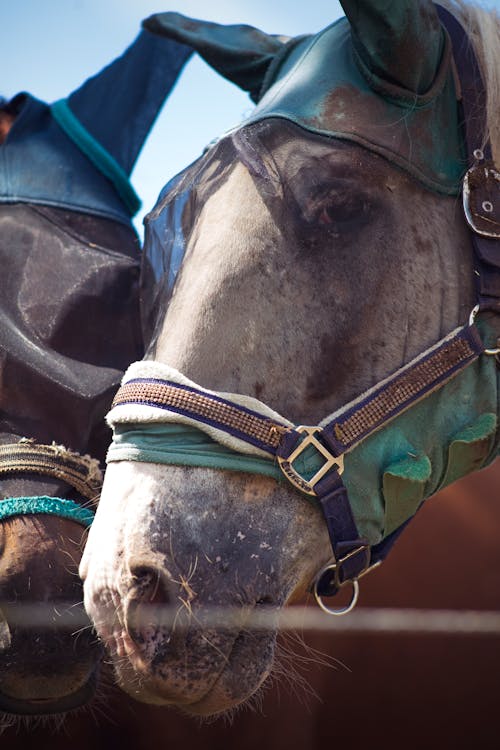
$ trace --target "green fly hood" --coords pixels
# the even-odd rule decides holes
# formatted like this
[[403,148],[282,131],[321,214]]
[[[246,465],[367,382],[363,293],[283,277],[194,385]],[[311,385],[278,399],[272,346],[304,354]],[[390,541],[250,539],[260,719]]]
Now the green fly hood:
[[148,30],[172,38],[193,48],[222,75],[249,93],[257,105],[244,124],[274,117],[287,119],[312,132],[356,142],[385,157],[411,174],[428,188],[444,194],[458,194],[466,165],[460,134],[450,41],[439,21],[436,8],[430,0],[342,0],[346,16],[317,34],[289,39],[264,33],[249,26],[225,26],[186,18],[176,13],[154,14],[143,23]]

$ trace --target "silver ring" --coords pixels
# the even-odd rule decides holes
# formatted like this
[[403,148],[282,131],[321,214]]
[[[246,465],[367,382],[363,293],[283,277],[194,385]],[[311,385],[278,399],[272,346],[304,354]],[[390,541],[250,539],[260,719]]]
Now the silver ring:
[[480,308],[479,304],[477,304],[472,310],[469,317],[469,326],[472,326],[478,313]]
[[[469,317],[469,326],[472,326],[479,311],[480,307],[478,304],[472,310]],[[500,355],[500,347],[493,349],[484,349],[483,353],[490,356],[495,356]]]
[[324,603],[323,598],[318,592],[317,587],[322,574],[329,569],[333,569],[335,566],[328,566],[322,570],[320,575],[318,575],[314,585],[314,596],[317,603],[322,610],[329,615],[340,616],[347,614],[353,610],[357,603],[359,595],[359,584],[357,578],[349,582],[352,584],[352,595],[351,600],[347,606],[339,608],[331,608]]

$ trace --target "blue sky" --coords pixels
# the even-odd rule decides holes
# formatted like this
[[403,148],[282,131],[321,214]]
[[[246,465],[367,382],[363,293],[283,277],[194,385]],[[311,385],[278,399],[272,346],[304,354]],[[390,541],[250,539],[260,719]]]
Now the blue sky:
[[[63,97],[122,52],[139,31],[141,19],[156,11],[175,10],[190,16],[226,23],[249,23],[268,32],[295,35],[320,30],[342,14],[340,4],[335,0],[226,0],[213,0],[210,4],[199,0],[171,0],[167,6],[160,0],[39,0],[2,0],[2,37],[3,77],[0,94],[7,97],[26,89],[39,98],[50,101]],[[134,170],[132,180],[145,205],[135,221],[140,226],[143,214],[152,207],[161,188],[168,179],[199,155],[205,144],[240,120],[253,107],[247,95],[221,78],[195,56],[188,64],[178,85],[163,108],[155,128],[145,146]],[[485,6],[500,9],[500,0],[489,0]]]

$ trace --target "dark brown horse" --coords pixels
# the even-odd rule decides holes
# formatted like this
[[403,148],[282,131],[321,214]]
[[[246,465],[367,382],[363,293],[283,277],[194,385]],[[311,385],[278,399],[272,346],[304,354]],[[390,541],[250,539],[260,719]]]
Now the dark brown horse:
[[143,352],[138,309],[139,241],[130,219],[140,204],[127,178],[154,120],[190,51],[144,31],[124,54],[66,98],[50,106],[23,92],[0,106],[0,265],[2,269],[0,313],[0,709],[7,723],[17,715],[61,714],[86,703],[95,694],[103,651],[84,615],[78,566],[100,491],[102,466],[109,437],[104,418],[126,363]]
[[[32,266],[41,298],[47,293],[64,304],[38,307],[35,288],[29,293],[34,312],[23,316],[24,326],[4,328],[2,342],[8,354],[3,370],[2,397],[3,418],[0,438],[1,514],[7,506],[15,512],[1,522],[0,591],[3,636],[0,657],[0,709],[11,714],[61,713],[84,703],[95,693],[102,652],[90,627],[75,635],[82,628],[81,585],[77,570],[86,537],[86,525],[77,521],[80,506],[89,514],[99,498],[99,465],[93,461],[94,481],[86,490],[75,488],[69,462],[83,462],[86,451],[102,457],[105,433],[99,420],[107,407],[126,352],[140,351],[140,339],[134,334],[127,345],[125,334],[118,343],[123,359],[113,353],[114,365],[107,370],[107,378],[96,378],[104,350],[117,329],[136,331],[136,307],[134,299],[138,245],[134,231],[104,219],[90,219],[56,209],[18,205],[0,208],[2,266],[21,271],[17,279],[30,282],[28,267]],[[63,376],[70,353],[81,372],[80,384],[69,394],[67,384],[51,380],[59,362]],[[25,239],[43,238],[43,245],[24,245],[30,252],[12,259],[12,248],[23,234]],[[73,508],[76,519],[46,513],[46,503]],[[46,608],[46,623],[33,630],[31,619],[35,607]],[[53,464],[40,469],[36,451],[52,452]],[[19,285],[15,298],[13,285],[2,281],[6,298],[21,300]],[[30,330],[36,346],[29,342],[23,347],[18,340],[20,330]],[[74,325],[82,314],[92,321],[86,333],[81,323],[77,334]],[[106,293],[113,307],[105,318],[100,295]],[[6,307],[11,321],[19,322],[20,314]],[[100,342],[92,330],[97,323],[104,338]],[[61,269],[52,286],[50,291],[53,266]],[[62,266],[66,253],[72,256],[69,269]],[[66,448],[51,448],[53,439]],[[48,263],[40,266],[40,251]],[[53,471],[61,477],[39,475]],[[50,355],[50,366],[41,370]],[[38,358],[42,367],[34,369]],[[31,442],[20,442],[29,435]]]
[[[80,599],[80,588],[76,573],[82,549],[82,526],[72,521],[52,516],[39,516],[30,518],[13,517],[0,524],[0,573],[2,606],[1,615],[2,636],[0,640],[0,690],[3,710],[16,713],[20,706],[27,712],[37,713],[55,702],[59,712],[84,702],[93,694],[96,677],[96,665],[100,659],[100,649],[89,631],[83,633],[81,638],[75,641],[71,628],[63,630],[58,629],[58,604],[78,603]],[[27,477],[2,481],[3,496],[63,495],[69,488],[62,483],[49,479],[44,483]],[[24,604],[47,605],[52,608],[52,618],[47,611],[47,627],[33,632],[28,620],[14,624],[11,610],[20,602]],[[14,113],[0,110],[0,146],[4,142],[15,119]],[[75,655],[58,669],[59,655],[69,651]],[[35,638],[38,657],[34,663],[31,655]],[[10,442],[11,437],[4,437],[3,442]]]

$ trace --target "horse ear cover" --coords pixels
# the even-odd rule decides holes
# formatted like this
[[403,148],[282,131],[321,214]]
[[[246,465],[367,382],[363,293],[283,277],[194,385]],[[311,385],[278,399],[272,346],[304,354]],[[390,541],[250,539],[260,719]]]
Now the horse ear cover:
[[[443,32],[431,0],[340,0],[350,25],[353,45],[358,62],[367,77],[375,86],[378,79],[418,94],[423,94],[431,87],[443,53]],[[271,62],[284,51],[290,38],[265,33],[249,25],[225,25],[189,18],[173,11],[151,15],[142,25],[151,32],[171,38],[192,48],[216,71],[248,93],[256,103]]]
[[253,101],[257,102],[261,88],[269,66],[276,56],[285,48],[288,38],[269,34],[247,25],[225,25],[189,18],[174,12],[166,12],[152,15],[143,22],[143,27],[153,33],[167,37],[191,47],[213,68],[224,77],[249,93]]
[[440,23],[434,3],[429,0],[340,0],[346,15],[317,34],[289,38],[267,34],[248,25],[229,26],[191,19],[172,12],[155,14],[142,23],[150,32],[168,37],[192,48],[212,67],[223,76],[248,92],[257,105],[240,126],[271,118],[284,118],[314,133],[354,142],[389,159],[392,163],[408,172],[428,189],[446,195],[459,195],[467,166],[457,104],[458,93],[453,74],[450,39]]
[[418,95],[424,95],[432,86],[442,58],[445,38],[434,4],[431,0],[340,0],[350,26],[352,43],[358,65],[374,88],[382,81]]

